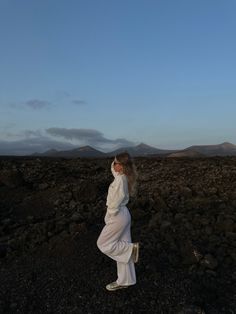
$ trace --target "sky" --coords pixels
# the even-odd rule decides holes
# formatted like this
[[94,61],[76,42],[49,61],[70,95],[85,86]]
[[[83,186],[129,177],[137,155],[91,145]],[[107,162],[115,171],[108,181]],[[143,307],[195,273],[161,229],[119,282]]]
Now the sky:
[[226,141],[236,144],[236,39],[236,0],[71,0],[0,0],[0,154],[16,154],[21,155],[37,152],[42,152],[52,148],[60,150],[89,145],[105,153],[121,147],[132,146],[142,143],[163,149],[181,149],[194,145],[204,145],[219,144]]

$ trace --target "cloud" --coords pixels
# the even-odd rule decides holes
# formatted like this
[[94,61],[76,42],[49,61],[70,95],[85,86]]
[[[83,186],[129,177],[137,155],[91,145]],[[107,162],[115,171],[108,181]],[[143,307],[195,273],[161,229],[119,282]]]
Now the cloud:
[[[12,102],[8,103],[8,106],[11,108],[21,109],[23,107],[22,106],[30,108],[34,110],[38,110],[46,108],[51,105],[53,103],[45,100],[38,99],[34,98],[36,99],[30,99],[26,101],[20,102]],[[57,91],[55,95],[56,97],[53,102],[57,102],[61,100],[65,102],[66,101],[70,103],[68,104],[71,104],[79,106],[87,105],[88,104],[85,100],[79,99],[74,99],[70,100],[71,96],[67,91],[60,90],[62,91]]]
[[86,143],[86,145],[90,145],[94,147],[98,147],[99,145],[108,144],[112,144],[120,146],[130,146],[135,145],[134,143],[123,138],[119,138],[114,140],[112,139],[105,138],[103,134],[99,131],[92,129],[80,129],[74,128],[70,129],[64,128],[49,128],[45,131],[52,136],[59,137],[61,137],[68,140],[77,140]]
[[26,137],[27,138],[36,137],[40,138],[42,135],[40,130],[26,130],[22,132],[22,135]]
[[[92,129],[82,129],[75,128],[71,129],[63,128],[49,128],[45,130],[25,130],[14,133],[6,132],[0,136],[4,136],[4,140],[0,140],[0,155],[28,155],[36,152],[41,153],[50,149],[63,150],[75,149],[81,146],[88,145],[92,146],[92,147],[101,151],[110,151],[122,147],[135,145],[136,144],[123,138],[111,139],[106,138],[100,131]],[[61,138],[57,141],[54,137]],[[69,141],[75,141],[72,143]]]
[[50,102],[38,99],[31,99],[29,100],[24,102],[14,103],[9,103],[8,106],[10,106],[12,108],[16,108],[18,109],[22,107],[22,106],[32,108],[30,109],[37,110],[42,109],[47,107],[51,104]]
[[47,107],[50,103],[47,101],[45,101],[37,99],[32,99],[27,101],[26,100],[25,105],[35,110],[41,109]]
[[85,100],[79,99],[72,99],[72,95],[68,92],[64,90],[57,90],[55,93],[56,99],[59,100],[66,100],[70,101],[71,104],[78,105],[87,105],[87,102]]
[[48,134],[59,137],[62,137],[66,139],[73,140],[71,139],[84,140],[90,140],[96,138],[97,140],[102,138],[103,137],[102,133],[96,130],[92,129],[80,129],[74,128],[70,129],[64,128],[50,128],[46,129],[46,131]]
[[39,130],[26,130],[20,131],[16,133],[12,132],[10,132],[6,130],[6,131],[1,132],[1,137],[5,139],[5,140],[7,139],[15,141],[17,140],[21,140],[34,137],[39,137],[39,139],[42,135],[42,132]]
[[87,103],[87,102],[83,100],[79,100],[75,99],[76,100],[72,100],[71,102],[76,105],[86,105]]

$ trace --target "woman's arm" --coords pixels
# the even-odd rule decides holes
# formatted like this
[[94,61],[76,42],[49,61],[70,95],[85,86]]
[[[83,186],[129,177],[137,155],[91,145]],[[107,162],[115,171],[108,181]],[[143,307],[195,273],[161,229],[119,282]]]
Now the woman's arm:
[[114,159],[111,164],[111,171],[114,177],[116,177],[120,174],[114,170]]
[[124,184],[123,180],[121,176],[117,176],[117,177],[112,185],[109,189],[109,191],[106,205],[108,206],[107,209],[107,210],[110,214],[115,215],[119,212],[119,207],[125,196],[124,185]]

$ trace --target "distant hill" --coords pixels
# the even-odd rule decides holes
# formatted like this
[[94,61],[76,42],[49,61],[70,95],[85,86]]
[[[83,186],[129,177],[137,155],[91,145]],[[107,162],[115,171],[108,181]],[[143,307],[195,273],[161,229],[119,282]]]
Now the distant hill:
[[167,156],[168,158],[171,157],[193,157],[191,158],[196,157],[205,157],[207,156],[194,150],[188,150],[186,151],[179,151],[175,153],[172,153]]
[[92,147],[88,145],[87,146],[83,146],[75,149],[63,151],[59,151],[52,149],[53,150],[49,150],[43,153],[35,153],[31,156],[40,156],[59,157],[71,158],[86,157],[86,158],[93,157],[106,157],[106,153],[100,152],[102,151],[97,150]]
[[49,150],[48,150],[43,153],[37,153],[37,152],[32,154],[32,156],[41,156],[39,155],[46,156],[55,156],[60,152],[55,149],[51,149]]
[[236,145],[228,142],[224,142],[224,143],[216,145],[199,145],[191,146],[181,150],[175,150],[159,149],[146,144],[142,143],[136,146],[122,147],[113,151],[106,153],[100,151],[88,145],[84,146],[74,149],[70,150],[60,151],[54,149],[48,150],[43,153],[35,153],[30,156],[40,156],[57,157],[74,158],[83,157],[87,158],[92,157],[98,158],[99,157],[112,157],[120,153],[125,151],[129,153],[132,157],[153,157],[157,156],[170,157],[199,157],[222,156],[236,156]]
[[184,152],[193,151],[193,150],[199,153],[203,154],[207,156],[236,156],[236,145],[233,144],[228,142],[223,142],[223,143],[216,145],[199,145],[191,146],[181,151]]
[[127,151],[130,155],[134,157],[141,156],[157,155],[161,155],[177,151],[175,150],[165,150],[156,148],[148,145],[144,143],[140,143],[139,145],[135,146],[127,147],[123,147],[108,153],[107,152],[107,156],[114,156],[124,151]]

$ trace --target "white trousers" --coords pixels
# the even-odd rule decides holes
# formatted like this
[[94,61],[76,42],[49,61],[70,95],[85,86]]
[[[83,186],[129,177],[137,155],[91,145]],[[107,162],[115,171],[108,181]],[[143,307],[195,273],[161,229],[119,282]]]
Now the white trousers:
[[131,241],[131,216],[129,210],[126,206],[122,206],[116,216],[109,215],[108,211],[104,217],[105,225],[100,234],[97,240],[97,245],[100,251],[117,262],[117,275],[118,277],[116,281],[119,285],[132,285],[136,283],[136,276],[134,263],[131,257],[133,247],[133,243]]

